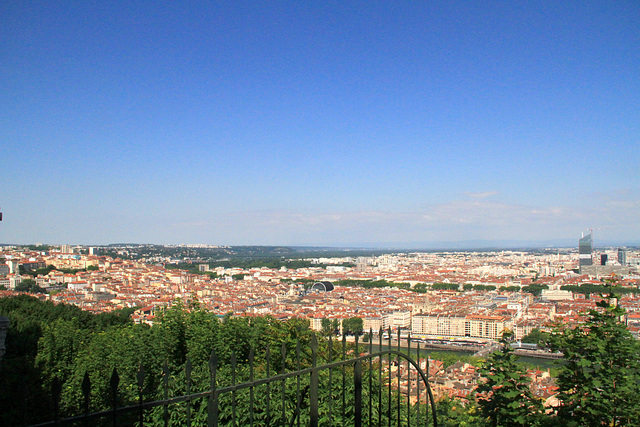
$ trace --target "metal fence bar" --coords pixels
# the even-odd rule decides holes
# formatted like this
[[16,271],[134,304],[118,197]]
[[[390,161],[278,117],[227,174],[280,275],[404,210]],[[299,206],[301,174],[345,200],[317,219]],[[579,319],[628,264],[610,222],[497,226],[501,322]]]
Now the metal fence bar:
[[[407,427],[410,427],[411,421],[411,372],[409,362],[406,363],[407,367]],[[408,354],[411,357],[411,338],[409,333],[407,334]]]
[[[319,384],[319,372],[317,369],[313,369],[311,373],[310,392],[310,427],[318,427],[319,423],[319,398],[318,394]],[[317,360],[318,344],[314,335],[311,342],[312,358],[311,362],[312,368],[317,368]],[[330,395],[329,401],[331,401],[331,397]]]
[[210,392],[208,398],[208,427],[217,427],[218,423],[218,402],[216,388],[217,388],[216,379],[217,369],[218,363],[218,359],[214,351],[212,351],[209,361],[210,376],[211,380]]
[[[309,395],[309,423],[313,426],[319,425],[319,371],[328,370],[330,376],[333,369],[340,368],[345,373],[342,377],[343,383],[346,377],[346,366],[353,366],[354,374],[354,425],[362,425],[363,418],[362,405],[363,379],[362,374],[363,362],[369,361],[369,425],[372,425],[372,389],[373,359],[377,358],[380,362],[378,369],[378,396],[381,397],[384,378],[382,374],[382,363],[386,355],[389,362],[388,389],[389,405],[387,413],[389,424],[393,421],[391,406],[391,359],[395,357],[398,383],[397,406],[397,423],[402,422],[401,407],[403,403],[399,388],[400,384],[402,361],[406,361],[408,381],[411,381],[410,373],[412,365],[417,372],[418,401],[416,408],[420,418],[420,380],[424,383],[427,394],[427,415],[431,403],[433,423],[437,427],[435,405],[425,372],[420,366],[420,347],[418,343],[416,362],[410,355],[411,345],[409,344],[409,354],[403,353],[399,344],[397,350],[392,348],[390,335],[387,349],[382,348],[382,333],[379,337],[380,351],[374,353],[372,339],[369,343],[369,353],[361,356],[358,338],[355,346],[356,354],[350,359],[346,359],[346,341],[343,337],[343,357],[336,361],[332,361],[331,342],[329,339],[329,364],[317,365],[318,344],[314,337],[311,342],[311,366],[294,372],[286,372],[286,347],[283,343],[281,354],[282,372],[278,375],[270,376],[270,353],[267,347],[266,378],[254,379],[252,349],[250,350],[249,363],[249,381],[237,383],[237,360],[233,352],[231,356],[231,386],[218,387],[216,378],[218,366],[218,360],[216,354],[212,352],[209,363],[211,386],[207,391],[191,393],[191,369],[187,360],[187,395],[169,398],[168,393],[169,370],[166,361],[163,370],[163,400],[144,402],[143,398],[144,372],[142,368],[138,371],[138,402],[130,406],[118,407],[118,391],[119,377],[115,368],[111,378],[112,406],[110,410],[71,417],[40,425],[48,425],[63,423],[75,423],[82,421],[97,420],[109,415],[116,426],[121,414],[134,414],[138,411],[140,426],[144,423],[143,411],[156,407],[163,407],[164,423],[168,426],[169,416],[169,406],[186,402],[189,420],[191,403],[195,399],[207,398],[209,403],[208,408],[208,426],[217,426],[219,422],[219,396],[229,393],[232,398],[231,423],[236,426],[239,421],[237,411],[237,391],[248,389],[250,396],[249,400],[250,422],[254,421],[253,408],[255,401],[251,396],[255,388],[263,385],[267,386],[267,406],[266,425],[271,425],[269,407],[270,383],[281,381],[282,387],[282,423],[286,425],[286,380],[295,377],[299,379],[310,374],[310,384],[301,391],[297,391],[296,413],[290,422],[302,423],[300,410],[302,401]],[[328,402],[330,406],[333,396],[332,390],[333,385],[330,380],[329,387]],[[412,406],[407,402],[407,419],[410,424]],[[383,421],[383,412],[378,410],[378,426]],[[341,392],[346,402],[346,386]],[[83,390],[89,390],[90,385],[87,381],[87,386],[83,385]],[[347,416],[346,403],[342,414]],[[407,399],[411,398],[409,385]],[[296,361],[299,369],[302,363]],[[378,409],[382,408],[382,398]],[[427,360],[426,373],[429,365]]]
[[[236,393],[238,392],[234,389],[232,392],[232,427],[236,427],[236,421],[237,417],[236,410],[236,404],[237,398]],[[231,353],[231,357],[232,381],[232,385],[235,386],[236,384],[236,373],[237,363],[235,351]]]
[[286,414],[286,407],[285,409],[286,401],[285,386],[286,378],[284,375],[286,371],[285,365],[286,349],[284,341],[281,347],[282,364],[281,369],[282,367],[282,373],[283,377],[281,385],[282,397],[282,418],[281,422],[283,426],[285,426]]
[[[378,366],[379,368],[378,385],[379,391],[378,389],[379,394],[378,409],[378,427],[382,427],[382,414],[383,410],[382,405],[383,405],[382,394],[383,384],[382,375],[382,371],[383,359],[384,358],[380,357]],[[383,330],[382,325],[379,330],[378,343],[379,341],[378,348],[381,350],[383,347]]]
[[143,365],[141,364],[138,370],[137,375],[137,381],[139,397],[139,424],[141,427],[144,426],[144,412],[142,404],[143,404],[143,391],[145,374]]
[[356,360],[354,367],[354,423],[355,427],[361,427],[362,423],[362,363],[360,360]]
[[[187,395],[191,395],[191,377],[192,367],[190,358],[187,358],[185,366],[186,384],[186,391]],[[187,419],[187,427],[191,427],[191,399],[188,399],[186,403]]]
[[391,399],[392,395],[391,384],[391,360],[392,352],[391,354],[392,344],[392,332],[390,327],[388,330],[388,412],[387,410],[388,418],[388,423],[389,427],[391,427],[392,420],[391,413],[392,408],[391,407]]
[[[346,412],[346,365],[342,365],[342,416],[344,419]],[[346,336],[343,332],[342,345],[342,361],[346,361]]]
[[[300,383],[301,377],[297,375],[296,382],[296,407],[297,423],[297,427],[300,427],[300,423],[301,401],[301,394]],[[300,355],[301,351],[300,344],[300,340],[298,337],[296,347],[296,364],[298,372],[301,368],[301,364]]]
[[[401,418],[401,407],[400,403],[401,399],[400,388],[400,384],[401,376],[400,378],[401,368],[401,362],[400,358],[396,355],[396,363],[397,393],[397,397],[398,401],[397,408],[397,419],[399,425]],[[398,327],[397,348],[399,353],[401,350],[401,332]]]
[[91,383],[90,378],[88,372],[85,373],[82,384],[82,391],[84,399],[84,415],[85,415],[83,424],[87,427],[89,426],[89,415],[90,401]]
[[[250,426],[253,427],[254,423],[254,388],[252,385],[250,388],[249,410],[250,418]],[[249,382],[253,384],[254,378],[254,349],[251,347],[249,355],[249,370],[250,368]]]
[[[267,383],[266,386],[267,390],[266,395],[266,425],[269,426],[271,422],[270,407],[270,400],[271,392],[270,383]],[[268,379],[270,376],[270,362],[271,354],[270,349],[268,346],[265,353],[266,363],[266,375]]]
[[[416,376],[417,382],[416,386],[417,388],[416,392],[417,396],[417,424],[420,425],[421,418],[420,407],[420,382],[418,376]],[[420,342],[418,342],[417,345],[417,352],[416,359],[418,364],[420,364]],[[428,375],[428,370],[427,373]]]
[[[165,402],[168,401],[168,389],[169,373],[168,362],[165,360],[163,368],[163,393]],[[168,403],[164,404],[163,415],[164,423],[165,427],[169,426],[168,425],[169,416],[168,407]]]
[[[373,367],[373,359],[369,357],[369,368],[368,372],[369,386],[369,402],[368,421],[368,425],[372,427],[373,403],[372,377]],[[370,328],[369,335],[369,354],[373,353],[373,337],[372,328]]]
[[112,401],[112,414],[113,426],[116,427],[118,426],[117,417],[117,410],[118,406],[117,397],[118,393],[117,389],[120,380],[116,368],[114,368],[111,377],[110,382]]
[[[329,403],[328,413],[329,423],[329,427],[333,426],[332,425],[332,418],[333,396],[333,384],[332,377],[333,369],[330,368],[328,369],[329,373]],[[333,363],[333,339],[330,335],[328,346],[329,346],[328,350],[329,356],[329,363]]]

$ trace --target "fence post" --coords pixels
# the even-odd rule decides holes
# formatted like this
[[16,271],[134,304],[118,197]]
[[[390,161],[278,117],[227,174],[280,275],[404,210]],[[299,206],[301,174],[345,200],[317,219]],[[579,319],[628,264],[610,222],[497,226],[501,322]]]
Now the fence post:
[[[360,360],[356,360],[354,368],[354,406],[355,404],[354,413],[354,419],[356,427],[361,427],[362,423],[362,364]],[[357,349],[357,343],[356,346]]]
[[139,394],[139,419],[140,427],[144,425],[143,402],[143,389],[145,373],[142,364],[141,364],[137,373],[137,382]]
[[186,385],[186,393],[189,397],[186,403],[187,409],[186,407],[187,413],[187,427],[191,427],[191,396],[190,398],[191,390],[191,380],[192,366],[190,358],[187,358],[185,365]]
[[56,424],[58,423],[60,416],[59,411],[59,407],[62,389],[61,383],[58,377],[54,377],[51,388],[52,390],[52,394]]
[[169,371],[168,362],[166,359],[163,366],[163,396],[165,401],[164,406],[163,415],[164,423],[165,427],[167,427],[169,419],[168,407],[168,403],[165,402],[168,400],[168,393]]
[[82,384],[82,391],[84,398],[84,425],[88,427],[89,425],[89,413],[90,401],[91,383],[90,378],[88,372],[85,373]]
[[208,408],[208,427],[217,427],[218,423],[218,400],[216,394],[216,373],[218,365],[218,359],[216,355],[213,349],[209,360],[210,377],[211,383],[211,389],[209,397]]
[[[319,419],[318,391],[319,385],[319,374],[317,369],[315,369],[317,365],[317,359],[318,343],[315,335],[311,338],[312,363],[312,367],[310,389],[310,427],[318,427]],[[331,401],[331,393],[329,399]]]
[[[271,421],[270,406],[271,390],[270,385],[270,381],[266,385],[267,390],[266,393],[266,426],[270,426]],[[270,348],[267,346],[265,354],[266,364],[266,377],[269,378],[270,376],[270,363],[271,355]]]
[[[250,426],[252,427],[254,424],[254,388],[252,385],[250,388],[249,412],[250,414]],[[251,345],[249,355],[250,382],[253,383],[254,379],[254,349]]]
[[117,390],[120,379],[116,369],[114,367],[110,382],[112,397],[112,405],[113,423],[114,427],[117,427],[117,405],[118,407],[117,398]]
[[[236,407],[236,402],[237,398],[236,391],[235,388],[232,392],[232,427],[236,427],[237,420]],[[236,376],[237,362],[236,355],[235,351],[231,353],[231,357],[232,381],[232,386],[236,386]]]

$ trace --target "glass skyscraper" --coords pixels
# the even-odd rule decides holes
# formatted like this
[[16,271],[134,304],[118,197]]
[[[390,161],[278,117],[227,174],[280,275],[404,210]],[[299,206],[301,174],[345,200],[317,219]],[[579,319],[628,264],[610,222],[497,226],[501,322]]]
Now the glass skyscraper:
[[579,241],[579,267],[585,266],[589,266],[593,264],[592,257],[592,234],[590,233],[587,235],[582,237]]
[[627,252],[625,248],[619,248],[618,251],[618,261],[622,266],[626,266],[627,264]]

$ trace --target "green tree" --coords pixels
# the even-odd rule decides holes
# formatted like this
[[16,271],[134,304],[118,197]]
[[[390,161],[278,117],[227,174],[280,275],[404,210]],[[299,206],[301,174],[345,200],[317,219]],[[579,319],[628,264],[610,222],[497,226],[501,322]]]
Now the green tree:
[[489,425],[493,427],[502,426],[506,427],[527,426],[536,425],[542,414],[542,402],[534,396],[529,386],[530,381],[523,369],[516,364],[517,357],[513,352],[510,342],[513,336],[513,332],[505,331],[500,342],[500,349],[491,354],[479,371],[483,378],[476,390],[476,400],[482,415]]
[[625,311],[616,304],[616,296],[611,293],[596,304],[598,309],[589,311],[587,320],[583,325],[558,327],[551,336],[552,348],[564,353],[565,359],[557,379],[559,390],[558,398],[563,402],[557,410],[558,421],[567,426],[610,426],[637,425],[637,421],[640,417],[640,403],[637,397],[640,393],[640,365],[638,358],[640,347],[637,340],[632,336],[621,319]]
[[431,287],[435,290],[450,290],[454,291],[459,289],[459,284],[455,283],[433,283]]
[[348,335],[360,335],[363,331],[363,319],[359,317],[351,317],[353,318],[344,319],[342,323],[343,334]]
[[413,290],[414,292],[425,293],[427,292],[428,287],[426,283],[417,283],[410,289]]
[[536,296],[540,296],[542,291],[543,290],[548,289],[548,286],[543,284],[532,283],[532,284],[522,287],[522,291],[525,292],[531,293]]
[[327,318],[322,318],[321,323],[322,333],[327,336],[331,335],[334,331],[331,320]]
[[31,279],[23,279],[20,283],[15,286],[15,291],[19,292],[38,293],[44,293],[45,291],[44,289],[36,284],[35,280]]
[[528,343],[537,344],[541,348],[547,347],[547,344],[549,340],[549,333],[542,331],[538,328],[533,328],[531,332],[524,336],[521,341],[524,343]]
[[471,402],[465,405],[461,401],[444,396],[436,402],[436,411],[438,422],[438,426],[443,427],[479,427],[485,425],[482,421],[478,406],[475,402]]

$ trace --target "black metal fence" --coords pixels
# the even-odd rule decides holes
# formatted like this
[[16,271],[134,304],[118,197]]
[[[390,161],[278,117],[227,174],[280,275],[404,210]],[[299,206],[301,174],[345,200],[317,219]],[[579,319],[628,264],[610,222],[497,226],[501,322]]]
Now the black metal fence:
[[[231,354],[230,364],[223,369],[216,354],[212,352],[209,362],[210,387],[203,391],[192,391],[192,379],[193,369],[188,358],[185,365],[185,395],[169,397],[169,369],[166,363],[162,375],[162,400],[144,401],[145,372],[142,366],[137,373],[138,400],[136,404],[121,405],[119,397],[119,374],[114,368],[110,381],[111,409],[90,413],[91,385],[89,375],[85,374],[82,389],[84,400],[84,414],[71,417],[60,418],[59,413],[62,385],[53,383],[52,390],[55,420],[38,425],[140,425],[148,425],[269,426],[331,425],[378,426],[437,426],[434,400],[428,381],[428,356],[424,353],[425,369],[420,366],[422,348],[418,342],[413,348],[410,336],[402,340],[399,334],[393,347],[391,330],[385,340],[381,329],[375,344],[370,330],[369,342],[362,345],[356,336],[355,346],[348,346],[344,336],[341,342],[328,338],[327,360],[321,365],[318,360],[318,343],[314,335],[310,343],[311,354],[306,367],[302,367],[301,346],[297,340],[295,360],[296,370],[287,373],[285,365],[286,349],[284,342],[280,352],[281,366],[270,366],[271,353],[268,347],[264,355],[265,365],[259,368],[265,377],[255,379],[254,349],[249,350],[248,366],[239,366],[235,354]],[[238,383],[240,367],[248,379]],[[222,376],[231,382],[224,385]]]

